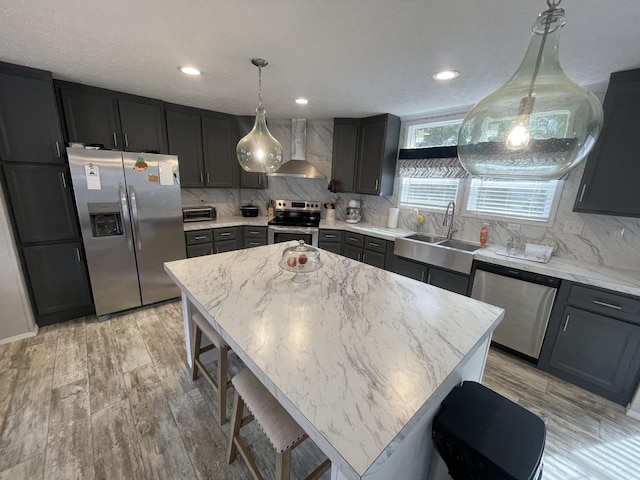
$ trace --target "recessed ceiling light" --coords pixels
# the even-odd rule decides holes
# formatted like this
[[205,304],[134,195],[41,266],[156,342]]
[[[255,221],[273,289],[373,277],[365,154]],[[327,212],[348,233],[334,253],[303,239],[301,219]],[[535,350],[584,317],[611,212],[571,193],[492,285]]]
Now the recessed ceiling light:
[[304,98],[297,98],[296,100],[295,98],[295,103],[299,104],[300,105],[305,105],[309,103],[308,99]]
[[437,80],[449,80],[457,78],[459,76],[459,72],[452,70],[446,70],[437,73],[433,75],[433,78]]
[[201,74],[200,70],[197,69],[193,67],[183,66],[177,68],[183,73],[196,76]]

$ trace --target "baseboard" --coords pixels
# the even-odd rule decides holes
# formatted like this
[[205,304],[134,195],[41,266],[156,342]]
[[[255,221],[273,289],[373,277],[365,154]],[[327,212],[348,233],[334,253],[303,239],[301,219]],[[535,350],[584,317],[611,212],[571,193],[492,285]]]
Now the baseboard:
[[0,345],[24,339],[29,338],[36,336],[38,331],[37,325],[35,331],[31,332],[28,332],[11,337],[6,338],[4,339],[0,339]]

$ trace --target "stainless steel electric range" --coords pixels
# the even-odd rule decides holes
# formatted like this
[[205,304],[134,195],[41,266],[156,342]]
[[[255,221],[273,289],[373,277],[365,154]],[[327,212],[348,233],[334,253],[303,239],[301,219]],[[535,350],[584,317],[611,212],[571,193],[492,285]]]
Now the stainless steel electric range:
[[319,228],[321,209],[321,201],[279,200],[275,200],[275,215],[273,219],[268,222],[268,243],[270,244],[290,241],[293,240],[303,240],[309,245],[318,247]]

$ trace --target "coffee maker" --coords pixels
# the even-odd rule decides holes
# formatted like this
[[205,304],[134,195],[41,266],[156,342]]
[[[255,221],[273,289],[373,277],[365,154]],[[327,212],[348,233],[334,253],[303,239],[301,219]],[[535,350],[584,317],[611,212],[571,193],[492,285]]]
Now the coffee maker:
[[361,218],[361,213],[360,200],[350,200],[347,208],[346,223],[356,223],[360,222]]

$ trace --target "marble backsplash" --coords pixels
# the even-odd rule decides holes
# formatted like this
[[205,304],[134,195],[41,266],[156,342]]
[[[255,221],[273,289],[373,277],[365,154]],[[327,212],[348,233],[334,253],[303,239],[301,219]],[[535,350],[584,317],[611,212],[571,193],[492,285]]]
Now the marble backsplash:
[[[558,244],[557,256],[587,263],[636,270],[640,270],[640,219],[576,213],[572,211],[584,167],[584,163],[569,174],[564,183],[562,195],[554,223],[550,228],[520,224],[520,231],[509,230],[508,224],[518,224],[517,221],[502,221],[486,220],[479,216],[456,216],[454,237],[477,242],[482,223],[488,223],[490,231],[489,245],[503,245],[513,236],[530,240],[543,238],[554,239]],[[264,190],[240,189],[182,189],[182,205],[193,205],[201,202],[216,206],[219,216],[239,215],[239,204],[254,202],[265,216],[269,199],[311,199],[324,203],[337,202],[337,219],[344,219],[348,202],[352,199],[361,199],[363,221],[379,226],[386,226],[389,207],[398,207],[399,182],[397,177],[393,196],[385,197],[343,193],[333,194],[327,190],[330,175],[333,139],[333,121],[308,121],[307,126],[307,159],[326,175],[328,179],[308,179],[289,177],[268,177],[269,188]],[[272,133],[282,144],[285,158],[289,158],[291,130],[289,122],[270,122],[269,127]],[[442,214],[422,211],[426,219],[422,229],[426,232],[446,234]],[[412,209],[401,208],[398,227],[416,230],[415,215]],[[581,235],[567,234],[563,232],[566,221],[584,221],[584,229]],[[624,229],[623,238],[617,238],[615,232]]]

